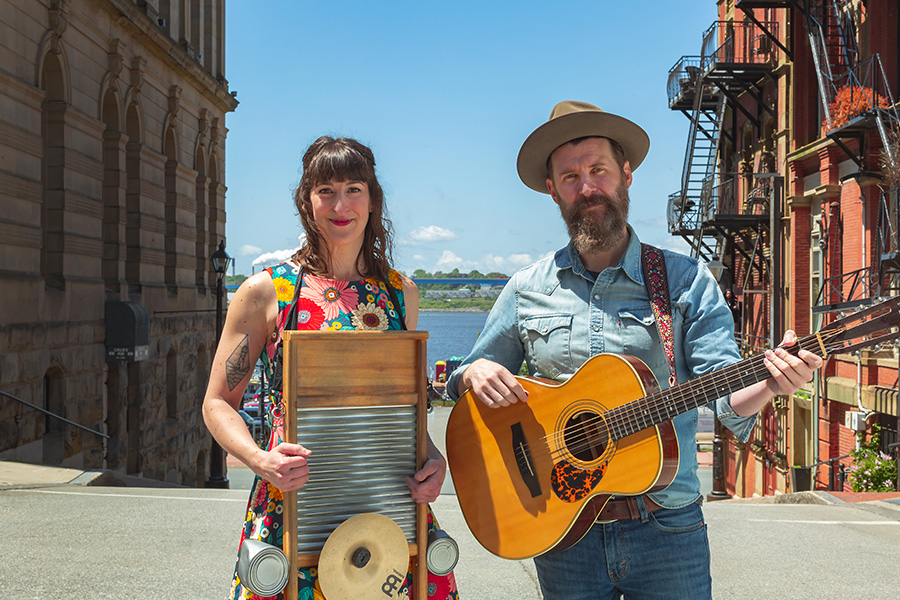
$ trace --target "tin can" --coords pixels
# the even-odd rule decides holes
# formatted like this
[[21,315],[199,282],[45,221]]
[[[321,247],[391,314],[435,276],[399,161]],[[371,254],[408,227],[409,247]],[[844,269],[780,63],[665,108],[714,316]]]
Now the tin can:
[[270,544],[256,540],[246,539],[242,544],[240,549],[237,569],[240,580],[246,589],[259,596],[267,597],[272,596],[282,591],[287,585],[289,573],[289,561],[286,554],[279,548]]
[[430,532],[428,536],[428,545],[426,553],[426,562],[428,571],[437,576],[443,576],[449,574],[457,564],[459,556],[459,551],[458,546],[454,539],[448,535],[444,530],[436,529]]

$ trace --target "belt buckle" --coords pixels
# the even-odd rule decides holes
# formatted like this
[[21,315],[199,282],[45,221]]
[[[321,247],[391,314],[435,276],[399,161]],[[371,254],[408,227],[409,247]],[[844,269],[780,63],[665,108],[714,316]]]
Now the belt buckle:
[[611,503],[621,499],[622,498],[617,498],[613,497],[615,498],[610,498],[598,515],[595,519],[594,523],[599,524],[609,524],[617,522],[620,519],[602,519],[601,516],[603,512],[607,507]]

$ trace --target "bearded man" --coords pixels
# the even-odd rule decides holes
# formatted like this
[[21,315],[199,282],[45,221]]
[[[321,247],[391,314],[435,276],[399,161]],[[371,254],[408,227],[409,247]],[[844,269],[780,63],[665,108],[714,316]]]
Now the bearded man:
[[[554,107],[549,120],[528,136],[518,155],[518,175],[528,187],[551,196],[558,206],[570,234],[570,243],[550,257],[516,272],[499,296],[470,355],[452,375],[446,387],[454,400],[470,389],[486,406],[500,410],[513,403],[527,401],[527,394],[514,375],[525,361],[529,375],[565,382],[588,359],[600,353],[630,354],[645,362],[665,390],[667,381],[684,382],[739,361],[732,315],[712,274],[703,262],[671,251],[661,251],[670,307],[671,328],[661,337],[649,294],[642,265],[643,247],[627,220],[632,175],[649,151],[649,137],[637,124],[584,102],[563,102]],[[698,414],[692,409],[671,420],[681,449],[677,473],[666,489],[610,500],[585,536],[567,549],[534,557],[545,600],[630,599],[698,600],[711,597],[710,558],[694,449]],[[775,396],[794,393],[822,363],[819,357],[802,349],[795,355],[780,348],[766,352],[765,363],[771,377],[710,403],[718,419],[741,441],[747,441],[759,410]],[[797,339],[793,331],[786,332],[782,346],[791,347]],[[675,348],[667,358],[666,343]]]

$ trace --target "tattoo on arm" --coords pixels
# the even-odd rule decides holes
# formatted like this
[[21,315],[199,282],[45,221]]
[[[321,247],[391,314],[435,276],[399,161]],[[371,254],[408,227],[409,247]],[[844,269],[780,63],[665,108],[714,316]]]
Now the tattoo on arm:
[[249,352],[249,335],[245,335],[226,361],[225,371],[229,391],[233,391],[245,377],[252,367]]

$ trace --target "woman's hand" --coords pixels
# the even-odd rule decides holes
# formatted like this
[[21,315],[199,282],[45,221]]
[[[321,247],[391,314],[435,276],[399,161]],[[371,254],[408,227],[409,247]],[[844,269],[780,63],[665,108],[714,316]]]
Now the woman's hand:
[[253,470],[259,476],[271,483],[284,492],[296,491],[303,487],[309,479],[309,467],[306,459],[311,455],[311,451],[298,444],[281,443],[269,452],[264,451],[257,465]]
[[445,477],[447,464],[443,457],[438,458],[429,458],[426,462],[422,469],[417,472],[413,477],[407,477],[406,480],[412,497],[417,504],[434,502],[440,493],[443,482]]

